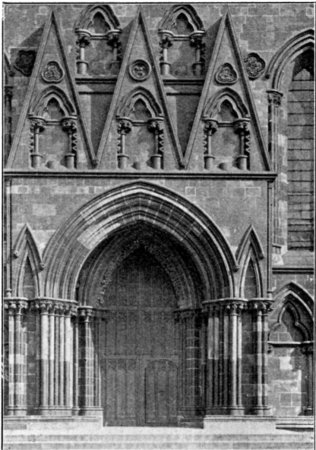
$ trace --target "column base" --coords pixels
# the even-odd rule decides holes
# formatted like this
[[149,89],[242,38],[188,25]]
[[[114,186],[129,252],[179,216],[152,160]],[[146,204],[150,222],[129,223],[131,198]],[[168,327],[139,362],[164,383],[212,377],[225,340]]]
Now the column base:
[[232,407],[230,407],[230,406],[226,408],[227,413],[225,414],[232,416],[244,416],[244,409],[245,408],[236,406]]
[[7,409],[7,415],[10,416],[23,416],[27,415],[27,408],[25,407],[18,407],[8,406]]
[[68,407],[54,406],[47,406],[43,407],[39,407],[37,410],[38,414],[42,416],[54,416],[58,417],[60,416],[64,417],[68,417],[72,415],[72,409]]
[[86,416],[103,417],[103,408],[101,407],[97,407],[93,406],[91,407],[85,406],[87,407],[82,407],[80,410],[80,415]]
[[271,416],[272,414],[271,408],[268,406],[256,406],[258,407],[253,407],[252,410],[253,414],[257,416]]

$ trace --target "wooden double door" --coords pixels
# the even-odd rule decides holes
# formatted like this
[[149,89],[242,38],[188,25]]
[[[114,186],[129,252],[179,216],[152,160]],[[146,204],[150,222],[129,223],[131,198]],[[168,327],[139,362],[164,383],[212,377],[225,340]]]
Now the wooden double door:
[[156,259],[143,249],[139,249],[130,256],[116,269],[105,295],[105,302],[109,312],[104,339],[103,380],[103,398],[105,422],[109,425],[168,425],[177,423],[179,379],[179,347],[177,326],[174,316],[176,302],[173,288],[168,276]]

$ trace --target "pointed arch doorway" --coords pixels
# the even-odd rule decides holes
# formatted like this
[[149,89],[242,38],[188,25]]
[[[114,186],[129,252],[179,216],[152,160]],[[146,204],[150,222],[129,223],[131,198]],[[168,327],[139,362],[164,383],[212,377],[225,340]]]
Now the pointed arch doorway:
[[[100,401],[104,411],[104,422],[108,425],[123,426],[161,426],[176,425],[183,412],[185,390],[197,391],[197,386],[200,382],[200,342],[197,336],[193,353],[185,355],[184,345],[181,338],[183,330],[179,314],[180,303],[192,301],[192,295],[198,303],[198,291],[199,277],[185,252],[167,235],[142,222],[122,230],[94,251],[82,270],[78,292],[80,304],[90,304],[96,312],[100,310],[103,320],[95,321],[91,344],[97,355],[98,370],[95,370],[95,378],[99,377]],[[193,375],[195,387],[185,381],[184,368],[187,358],[196,359],[195,365],[197,369]],[[198,409],[198,397],[190,399],[193,415]],[[196,305],[186,304],[186,310],[196,311]],[[203,332],[197,329],[198,334]]]

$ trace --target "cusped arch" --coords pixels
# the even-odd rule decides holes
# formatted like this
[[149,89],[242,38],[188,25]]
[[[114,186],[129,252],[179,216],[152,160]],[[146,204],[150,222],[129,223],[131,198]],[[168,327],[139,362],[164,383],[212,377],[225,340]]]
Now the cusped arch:
[[227,87],[217,92],[215,96],[210,98],[207,102],[204,109],[203,114],[203,118],[207,119],[215,117],[220,111],[221,106],[224,101],[228,101],[231,105],[238,116],[238,119],[244,118],[248,118],[249,114],[248,110],[246,106],[237,92],[232,89]]
[[45,274],[44,290],[46,296],[74,299],[77,281],[81,268],[93,250],[109,237],[125,227],[129,227],[141,222],[169,235],[176,242],[186,250],[200,275],[203,285],[203,299],[221,298],[235,295],[233,272],[237,270],[236,260],[227,242],[214,222],[199,208],[178,194],[170,190],[148,182],[140,181],[123,185],[107,191],[89,202],[72,215],[59,229],[50,240],[44,253],[44,260],[47,267]]
[[139,87],[130,92],[127,96],[123,98],[118,108],[117,113],[117,117],[121,118],[124,117],[129,117],[133,114],[136,103],[139,101],[143,102],[149,113],[151,118],[158,117],[162,117],[163,113],[162,109],[160,105],[150,91],[142,87]]
[[111,31],[116,30],[120,30],[120,24],[118,19],[109,5],[99,4],[97,5],[91,5],[85,8],[80,15],[80,16],[75,25],[75,30],[87,30],[91,27],[93,23],[93,19],[96,14],[100,14]]
[[269,318],[271,324],[270,339],[273,338],[273,333],[279,328],[282,323],[282,319],[287,310],[293,318],[294,326],[301,334],[304,340],[308,341],[313,339],[313,312],[314,302],[312,296],[303,287],[293,282],[289,282],[276,292],[272,311]]
[[[176,21],[179,16],[184,16],[187,20],[187,21],[191,28],[193,33],[197,31],[204,31],[203,23],[193,6],[189,5],[174,5],[170,10],[166,12],[165,16],[162,19],[159,25],[159,32],[168,31],[172,32],[174,29]],[[173,34],[179,34],[174,32],[173,32]]]
[[282,91],[281,87],[282,81],[286,66],[291,62],[299,55],[308,49],[314,49],[314,29],[308,29],[299,33],[295,36],[290,39],[278,50],[272,58],[267,68],[266,75],[271,81],[271,88],[278,91]]
[[19,234],[13,249],[13,253],[14,261],[13,265],[15,276],[15,281],[13,285],[13,295],[19,296],[23,296],[23,283],[25,268],[28,260],[30,264],[35,288],[36,295],[40,295],[40,273],[44,267],[43,261],[31,228],[28,224],[25,224]]
[[63,112],[65,116],[72,116],[76,115],[76,109],[63,90],[56,86],[50,86],[44,90],[38,95],[33,104],[28,114],[37,116],[44,117],[45,113],[45,108],[46,110],[48,104],[52,99],[56,100],[60,108]]

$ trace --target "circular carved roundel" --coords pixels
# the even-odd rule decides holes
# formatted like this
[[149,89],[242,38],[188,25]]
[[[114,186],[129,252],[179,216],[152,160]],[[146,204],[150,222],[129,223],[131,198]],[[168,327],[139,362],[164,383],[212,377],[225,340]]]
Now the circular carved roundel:
[[149,63],[145,60],[139,59],[131,63],[129,67],[129,71],[130,75],[134,80],[138,81],[142,81],[146,80],[149,76],[151,71],[151,67]]
[[64,75],[63,69],[61,67],[57,61],[51,61],[46,64],[46,65],[42,72],[42,77],[45,82],[50,83],[58,83],[63,79]]

